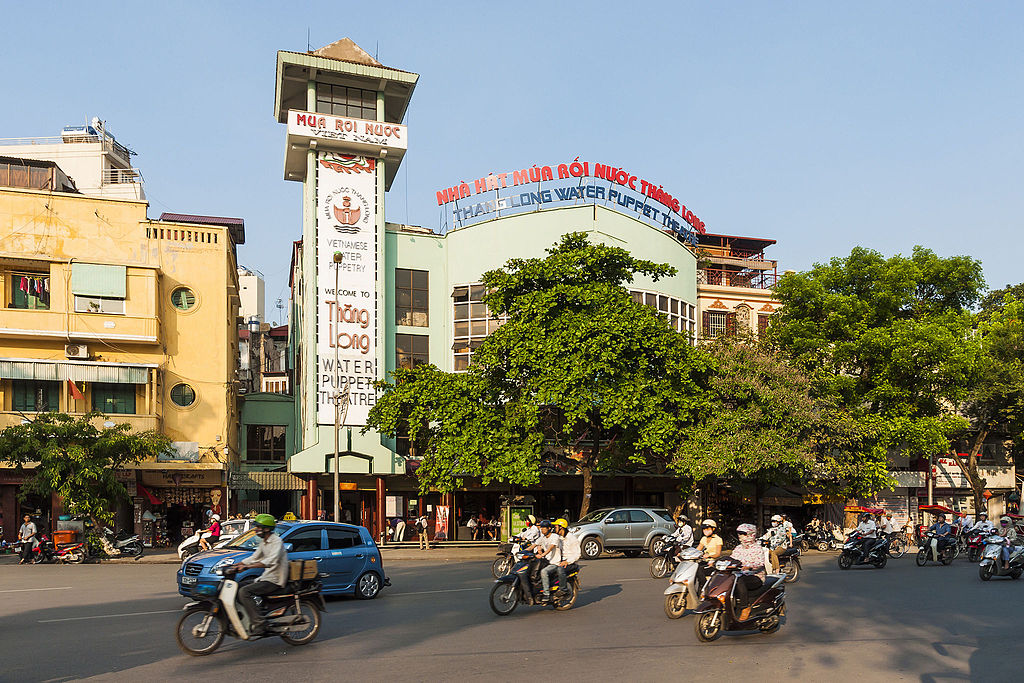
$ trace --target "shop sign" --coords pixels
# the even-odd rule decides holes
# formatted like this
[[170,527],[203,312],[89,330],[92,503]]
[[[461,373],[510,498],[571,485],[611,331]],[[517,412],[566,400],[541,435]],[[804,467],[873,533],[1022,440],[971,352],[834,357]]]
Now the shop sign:
[[200,456],[199,446],[198,442],[185,442],[179,441],[171,443],[170,449],[157,455],[157,462],[199,462]]
[[143,470],[139,474],[143,486],[157,488],[206,486],[220,486],[222,482],[222,472],[218,470],[175,470],[165,471]]
[[[317,406],[318,424],[333,425],[335,421],[334,394],[340,390],[348,396],[347,410],[343,410],[342,425],[365,426],[369,410],[375,402],[377,317],[376,305],[377,231],[376,161],[372,158],[319,151],[317,155],[316,194],[317,262]],[[338,267],[339,291],[335,291],[335,253],[340,253],[342,259]],[[338,366],[334,365],[337,352]]]
[[[635,213],[646,222],[659,228],[671,230],[683,239],[696,243],[695,233],[705,234],[706,224],[661,185],[639,177],[620,167],[582,161],[578,157],[569,164],[559,164],[555,167],[534,165],[528,169],[494,172],[474,180],[472,184],[463,181],[456,185],[436,191],[437,205],[450,208],[457,228],[467,225],[479,217],[486,219],[505,211],[512,213],[577,203],[611,206]],[[494,191],[493,197],[480,195]]]
[[437,505],[435,513],[435,541],[442,541],[447,540],[447,535],[449,520],[449,506]]
[[289,110],[287,134],[291,136],[309,137],[318,139],[374,148],[384,148],[408,150],[407,129],[405,125],[314,113],[298,110]]
[[[970,484],[966,476],[957,464],[955,460],[951,458],[941,457],[935,459],[932,470],[933,475],[935,478],[935,486],[941,488],[969,488]],[[962,457],[966,457],[965,453]]]

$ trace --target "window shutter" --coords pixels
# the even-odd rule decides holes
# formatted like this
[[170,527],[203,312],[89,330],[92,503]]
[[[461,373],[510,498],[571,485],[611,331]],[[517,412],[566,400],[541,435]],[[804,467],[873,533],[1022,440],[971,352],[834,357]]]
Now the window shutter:
[[734,312],[729,312],[726,316],[726,335],[735,335],[737,332],[737,314]]
[[709,334],[710,324],[710,312],[704,311],[702,315],[702,321],[701,336],[706,338]]
[[71,285],[73,295],[121,299],[126,299],[126,266],[79,263],[72,263]]

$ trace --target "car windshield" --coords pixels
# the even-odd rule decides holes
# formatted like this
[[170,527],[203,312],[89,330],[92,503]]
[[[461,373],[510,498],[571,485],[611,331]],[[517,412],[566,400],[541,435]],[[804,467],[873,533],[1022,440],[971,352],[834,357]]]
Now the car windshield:
[[606,508],[593,511],[589,513],[576,523],[581,524],[590,523],[598,521],[604,518],[612,509]]
[[667,509],[657,509],[652,511],[663,519],[670,522],[674,521],[671,515]]
[[235,548],[253,550],[260,544],[261,540],[256,534],[256,530],[253,529],[231,540],[223,547],[228,548]]

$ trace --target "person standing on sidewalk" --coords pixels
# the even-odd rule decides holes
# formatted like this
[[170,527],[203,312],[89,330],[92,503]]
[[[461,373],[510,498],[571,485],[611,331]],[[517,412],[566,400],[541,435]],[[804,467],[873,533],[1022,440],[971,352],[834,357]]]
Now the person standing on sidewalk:
[[394,533],[393,540],[396,542],[400,542],[404,541],[404,536],[406,527],[406,523],[404,519],[398,516],[397,521],[394,529]]
[[416,526],[419,537],[419,550],[429,550],[428,527],[428,520],[425,514],[421,514],[416,521]]
[[23,564],[31,559],[32,552],[37,542],[36,536],[37,534],[37,527],[31,520],[31,516],[25,513],[24,518],[24,522],[19,531],[18,539],[22,544],[22,552],[19,564]]

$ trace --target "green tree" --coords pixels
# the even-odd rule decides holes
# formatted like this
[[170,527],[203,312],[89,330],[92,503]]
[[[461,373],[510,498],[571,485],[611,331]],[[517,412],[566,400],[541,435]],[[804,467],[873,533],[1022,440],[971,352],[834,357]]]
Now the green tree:
[[153,432],[133,432],[129,424],[121,424],[108,428],[97,428],[92,421],[101,415],[95,413],[74,417],[60,413],[44,413],[36,416],[24,424],[11,426],[0,431],[0,452],[4,460],[21,471],[29,469],[33,472],[23,485],[22,494],[33,493],[47,496],[56,492],[63,500],[64,508],[68,514],[88,517],[97,528],[110,521],[113,515],[110,509],[116,501],[126,499],[130,494],[116,477],[115,470],[162,453],[171,446],[169,440],[161,434]]
[[913,457],[928,457],[948,451],[952,440],[966,428],[967,420],[954,409],[968,397],[978,355],[972,339],[973,317],[969,309],[978,303],[984,284],[980,262],[965,256],[942,258],[922,247],[915,247],[910,258],[898,255],[887,258],[874,251],[857,247],[846,258],[835,258],[804,273],[784,276],[774,290],[783,307],[769,330],[770,337],[808,374],[818,395],[828,398],[853,421],[849,433],[857,436],[861,455],[877,463],[879,451],[898,452]]
[[567,234],[542,258],[510,260],[504,268],[484,273],[485,301],[493,315],[508,315],[508,321],[481,343],[468,370],[460,380],[431,368],[395,373],[395,384],[382,384],[383,394],[370,414],[368,425],[390,436],[407,420],[410,438],[427,437],[421,447],[420,486],[451,490],[466,476],[477,476],[524,485],[536,484],[544,447],[558,448],[575,459],[583,480],[582,516],[588,512],[594,472],[628,463],[667,462],[679,444],[683,427],[703,414],[707,400],[704,389],[709,369],[706,353],[694,347],[653,310],[634,301],[624,287],[639,272],[656,281],[675,272],[671,266],[633,258],[622,248],[590,243],[584,233]]

